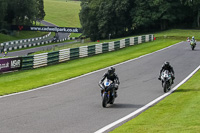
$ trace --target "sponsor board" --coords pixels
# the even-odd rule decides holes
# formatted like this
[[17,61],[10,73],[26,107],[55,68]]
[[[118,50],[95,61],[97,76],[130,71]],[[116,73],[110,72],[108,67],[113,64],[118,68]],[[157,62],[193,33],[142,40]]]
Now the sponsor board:
[[10,71],[17,70],[21,69],[22,59],[18,57],[16,58],[10,58],[0,59],[0,72],[5,72]]
[[37,31],[52,32],[58,32],[73,33],[82,33],[81,29],[80,28],[66,27],[61,27],[45,26],[24,26],[12,25],[11,28],[13,30],[17,30],[21,31],[25,30],[30,31]]

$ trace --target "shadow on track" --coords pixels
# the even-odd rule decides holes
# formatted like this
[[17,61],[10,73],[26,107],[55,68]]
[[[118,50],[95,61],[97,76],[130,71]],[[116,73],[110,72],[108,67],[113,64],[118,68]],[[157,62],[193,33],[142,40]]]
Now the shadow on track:
[[173,93],[182,92],[192,92],[193,90],[193,92],[197,91],[195,92],[200,91],[200,89],[179,89],[181,90],[177,90]]
[[122,108],[120,109],[129,108],[140,108],[144,106],[144,105],[128,104],[118,103],[112,105],[109,105],[108,109],[109,108],[118,108],[116,109]]

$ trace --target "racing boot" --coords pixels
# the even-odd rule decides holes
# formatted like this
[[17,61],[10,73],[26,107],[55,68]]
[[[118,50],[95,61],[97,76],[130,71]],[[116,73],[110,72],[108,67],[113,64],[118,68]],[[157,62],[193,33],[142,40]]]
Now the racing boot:
[[101,98],[103,94],[103,90],[101,90]]

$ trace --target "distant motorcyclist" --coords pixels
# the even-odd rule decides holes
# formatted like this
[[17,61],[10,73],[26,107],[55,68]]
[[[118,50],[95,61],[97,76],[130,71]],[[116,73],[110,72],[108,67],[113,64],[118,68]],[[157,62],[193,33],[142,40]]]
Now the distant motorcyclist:
[[101,94],[102,95],[104,87],[103,82],[106,78],[112,81],[113,81],[115,88],[116,92],[115,90],[115,97],[117,97],[118,84],[119,85],[120,84],[119,79],[116,73],[115,72],[115,68],[114,67],[110,67],[107,72],[103,75],[103,77],[99,82],[100,87],[102,87]]
[[[190,42],[193,42],[194,44],[195,45],[196,45],[196,41],[194,37],[195,36],[193,36]],[[191,44],[192,44],[193,43],[191,43]]]
[[164,65],[163,63],[162,67],[160,71],[160,74],[158,79],[161,80],[161,73],[166,70],[167,70],[171,73],[172,79],[172,84],[175,82],[173,82],[175,78],[174,76],[174,72],[173,68],[170,64],[170,63],[166,61],[165,63],[164,61]]
[[190,38],[188,36],[187,38],[187,42],[190,42]]

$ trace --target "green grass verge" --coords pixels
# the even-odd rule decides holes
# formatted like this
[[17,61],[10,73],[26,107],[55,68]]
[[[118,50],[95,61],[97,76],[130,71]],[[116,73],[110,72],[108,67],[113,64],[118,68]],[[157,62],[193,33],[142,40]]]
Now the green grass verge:
[[197,41],[200,39],[200,35],[199,37],[200,33],[199,34],[200,30],[195,30],[179,29],[170,29],[172,30],[168,30],[156,33],[154,35],[159,38],[173,38],[180,39],[186,41],[187,37],[191,37],[189,38],[191,39],[193,35]]
[[[38,87],[54,83],[68,79],[74,77],[93,71],[118,63],[131,59],[135,58],[142,55],[152,52],[179,42],[179,41],[175,40],[163,39],[162,40],[158,40],[154,42],[151,42],[137,45],[128,47],[117,51],[105,53],[106,54],[100,54],[95,56],[69,61],[68,62],[41,68],[30,70],[11,73],[1,74],[0,77],[0,95],[3,95],[18,92],[32,89]],[[107,60],[111,60],[108,63]],[[117,58],[112,58],[114,57],[119,57]]]
[[156,105],[150,108],[132,120],[126,123],[122,126],[118,128],[111,132],[112,133],[156,133],[198,133],[200,130],[200,112],[199,114],[200,106],[200,84],[199,79],[200,75],[200,71],[198,71],[192,78],[180,87],[173,93],[171,95],[167,97]]

